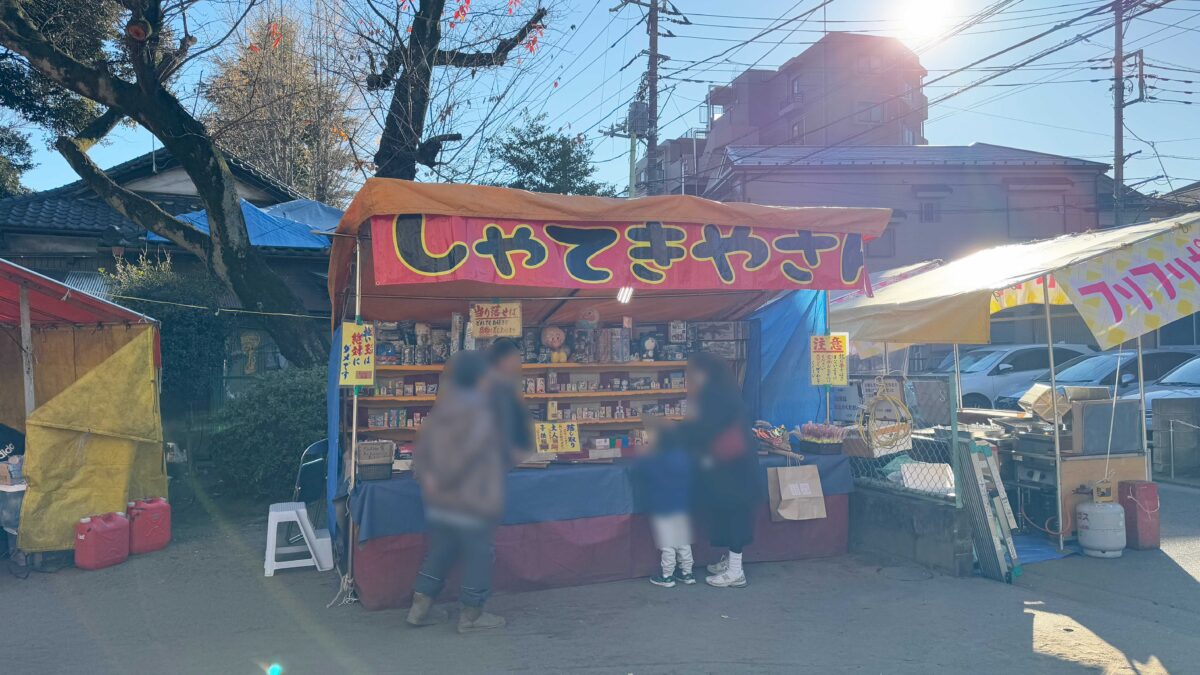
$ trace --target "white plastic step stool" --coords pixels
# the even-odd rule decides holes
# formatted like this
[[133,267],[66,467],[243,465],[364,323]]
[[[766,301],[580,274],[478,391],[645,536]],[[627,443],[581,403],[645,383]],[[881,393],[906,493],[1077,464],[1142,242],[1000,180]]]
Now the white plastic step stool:
[[[273,576],[276,570],[314,566],[320,571],[329,571],[333,566],[332,542],[327,529],[314,530],[308,516],[305,504],[301,502],[274,503],[270,506],[264,572],[267,577]],[[278,546],[278,530],[279,526],[291,522],[297,523],[305,545],[289,546]],[[286,561],[278,561],[277,556],[307,552],[309,557]]]

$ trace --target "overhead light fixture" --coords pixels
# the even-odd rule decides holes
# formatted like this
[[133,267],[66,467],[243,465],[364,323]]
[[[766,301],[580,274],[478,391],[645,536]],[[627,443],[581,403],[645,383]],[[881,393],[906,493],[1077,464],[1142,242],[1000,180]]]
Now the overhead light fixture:
[[617,300],[622,304],[627,304],[631,301],[633,293],[633,288],[626,286],[619,289],[617,296]]

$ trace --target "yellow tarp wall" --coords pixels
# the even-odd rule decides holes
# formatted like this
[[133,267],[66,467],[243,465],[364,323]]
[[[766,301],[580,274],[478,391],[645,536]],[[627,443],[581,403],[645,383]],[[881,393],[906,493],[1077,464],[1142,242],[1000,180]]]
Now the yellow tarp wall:
[[[74,544],[73,525],[82,516],[124,510],[128,500],[166,494],[166,476],[163,462],[162,433],[154,358],[156,332],[149,326],[100,330],[92,337],[85,328],[71,335],[66,331],[45,331],[42,347],[72,363],[69,370],[65,364],[54,365],[54,356],[40,359],[35,366],[38,377],[38,400],[44,401],[26,421],[25,475],[29,486],[23,502],[18,546],[30,552],[72,549]],[[85,367],[98,359],[98,364],[83,373]],[[43,391],[56,393],[42,399]],[[70,378],[78,369],[79,379]],[[123,339],[125,344],[112,351]]]

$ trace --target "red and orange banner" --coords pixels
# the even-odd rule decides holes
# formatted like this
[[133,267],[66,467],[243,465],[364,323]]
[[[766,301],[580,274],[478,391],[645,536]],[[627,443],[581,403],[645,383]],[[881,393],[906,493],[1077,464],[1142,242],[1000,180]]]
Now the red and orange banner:
[[721,226],[709,224],[651,222],[622,223],[612,222],[563,223],[455,216],[403,215],[372,217],[373,261],[377,286],[465,280],[488,283],[578,289],[593,287],[629,287],[677,290],[740,289],[767,290],[848,290],[862,288],[865,280],[863,241],[860,234],[834,234],[742,226]]

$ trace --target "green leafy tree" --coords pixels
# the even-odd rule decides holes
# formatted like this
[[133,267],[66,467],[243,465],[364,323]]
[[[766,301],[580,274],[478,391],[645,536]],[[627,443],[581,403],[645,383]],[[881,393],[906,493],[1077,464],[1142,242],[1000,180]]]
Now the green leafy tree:
[[490,154],[501,177],[498,183],[508,187],[539,192],[578,195],[616,196],[617,192],[613,186],[594,180],[595,169],[591,145],[582,136],[573,136],[554,131],[547,126],[545,114],[534,117],[525,114],[521,124],[510,127],[505,134],[491,144]]
[[[54,135],[54,147],[98,197],[129,220],[165,238],[201,261],[211,274],[237,295],[243,306],[277,314],[264,325],[283,355],[293,364],[322,363],[327,356],[328,330],[318,322],[288,315],[305,313],[303,302],[250,243],[235,180],[226,159],[204,124],[182,100],[195,95],[195,78],[181,78],[178,74],[199,56],[220,47],[255,5],[255,0],[237,3],[161,0],[0,0],[0,102]],[[121,123],[134,122],[153,134],[186,172],[208,214],[209,233],[203,233],[166,212],[158,204],[115,183],[86,153]],[[246,8],[230,22],[215,19],[222,9],[240,5]],[[197,48],[203,36],[213,38]]]
[[233,492],[276,499],[288,497],[295,478],[299,457],[308,445],[326,436],[326,370],[318,368],[292,368],[270,372],[259,379],[245,392],[228,403],[218,415],[218,432],[214,435],[212,447],[219,474]]
[[224,288],[219,283],[201,272],[187,273],[177,270],[168,256],[156,260],[142,255],[137,261],[127,262],[118,258],[109,278],[111,291],[117,302],[160,321],[162,358],[162,404],[168,415],[204,410],[222,380],[226,338],[233,333],[234,326],[231,315],[214,311],[200,310],[195,307],[217,307]]
[[327,203],[344,203],[350,195],[349,173],[356,162],[350,144],[357,122],[347,110],[352,94],[327,74],[320,45],[306,38],[299,20],[286,16],[263,14],[247,29],[245,38],[215,60],[217,72],[204,88],[204,96],[213,107],[204,120],[220,146],[309,197]]
[[28,191],[20,184],[21,175],[33,167],[32,156],[32,150],[27,137],[11,126],[0,126],[0,199],[21,194]]

